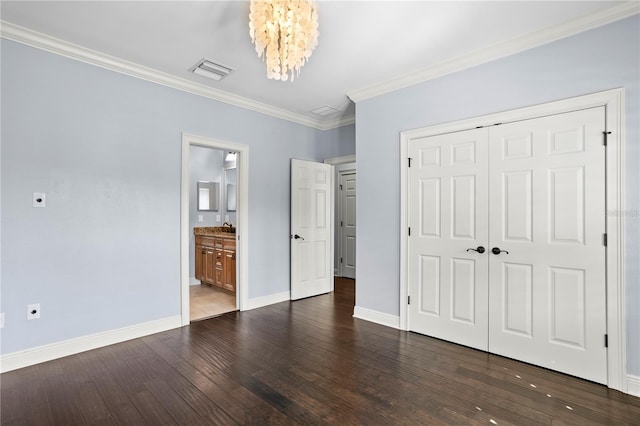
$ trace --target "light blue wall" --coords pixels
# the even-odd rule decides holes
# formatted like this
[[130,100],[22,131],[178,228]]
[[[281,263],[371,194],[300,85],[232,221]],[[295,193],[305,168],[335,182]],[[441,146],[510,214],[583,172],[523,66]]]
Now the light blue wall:
[[[289,289],[289,174],[291,157],[316,161],[353,153],[354,140],[343,143],[325,132],[161,86],[4,40],[1,45],[1,121],[2,245],[0,310],[7,315],[2,335],[2,353],[9,353],[76,337],[180,314],[180,233],[181,133],[185,132],[250,145],[249,182],[249,222],[251,237],[249,244],[249,298],[283,292]],[[40,302],[42,317],[36,321],[26,321],[26,305]],[[31,198],[34,191],[47,192],[47,208],[31,208]]]
[[[640,375],[640,216],[640,178],[639,120],[640,112],[640,25],[637,16],[505,58],[357,103],[356,108],[356,146],[358,166],[357,248],[357,306],[394,315],[399,315],[400,174],[399,167],[401,131],[508,110],[620,87],[624,87],[626,96],[626,203],[626,296],[627,360],[629,374]],[[385,194],[383,203],[379,194]]]
[[355,154],[355,124],[352,124],[321,132],[321,139],[322,143],[318,145],[324,149],[331,149],[332,151],[337,153],[335,157],[347,156]]

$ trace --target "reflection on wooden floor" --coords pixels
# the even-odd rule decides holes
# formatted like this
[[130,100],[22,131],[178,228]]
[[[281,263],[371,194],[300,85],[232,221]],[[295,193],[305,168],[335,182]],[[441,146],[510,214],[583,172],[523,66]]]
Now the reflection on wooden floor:
[[17,425],[312,425],[384,425],[555,426],[640,425],[640,399],[597,384],[458,345],[353,318],[355,281],[341,278],[335,280],[335,292],[292,302],[287,301],[244,312],[234,312],[182,327],[1,374],[0,385],[2,426]]
[[236,294],[222,289],[205,285],[195,285],[189,287],[190,293],[190,320],[194,321],[212,317],[236,310]]

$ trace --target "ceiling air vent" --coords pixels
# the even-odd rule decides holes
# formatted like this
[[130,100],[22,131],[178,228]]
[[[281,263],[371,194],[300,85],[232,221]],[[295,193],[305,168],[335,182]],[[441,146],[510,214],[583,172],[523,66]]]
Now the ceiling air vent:
[[319,107],[312,110],[311,112],[318,115],[324,117],[341,112],[337,109],[327,105],[324,105]]
[[230,74],[234,70],[224,65],[215,63],[207,59],[201,59],[195,66],[190,69],[190,71],[196,74],[215,80],[220,80]]

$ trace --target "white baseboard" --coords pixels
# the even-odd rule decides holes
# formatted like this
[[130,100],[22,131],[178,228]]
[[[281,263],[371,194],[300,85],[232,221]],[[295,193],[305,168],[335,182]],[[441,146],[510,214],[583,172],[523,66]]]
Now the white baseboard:
[[640,376],[636,376],[628,374],[626,378],[627,380],[627,393],[634,396],[640,397]]
[[280,293],[248,299],[242,310],[245,311],[255,309],[277,303],[290,300],[290,291],[286,291]]
[[194,277],[190,277],[189,280],[189,285],[191,286],[195,285],[199,285],[201,284],[200,280],[199,280]]
[[364,320],[372,322],[389,327],[400,329],[400,320],[399,316],[392,315],[356,306],[355,305],[354,310],[353,317]]
[[172,329],[181,327],[181,315],[171,317],[129,326],[62,341],[0,356],[0,372],[6,372],[71,355],[117,343]]

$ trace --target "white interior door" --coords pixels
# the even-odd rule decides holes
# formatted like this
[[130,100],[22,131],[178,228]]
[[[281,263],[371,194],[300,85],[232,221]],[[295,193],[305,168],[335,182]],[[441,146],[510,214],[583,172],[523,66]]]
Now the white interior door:
[[[408,151],[413,161],[409,173],[409,222],[413,228],[409,241],[409,295],[408,324],[410,330],[499,354],[601,383],[607,383],[606,319],[605,222],[605,158],[602,134],[605,128],[604,106],[479,129],[412,140]],[[487,250],[482,254],[464,249],[483,245]]]
[[410,330],[484,350],[488,349],[488,269],[487,254],[472,250],[484,245],[486,249],[488,239],[487,220],[487,151],[488,129],[475,129],[465,132],[441,135],[412,141],[408,152],[412,160],[409,181],[410,198],[409,277],[409,290],[410,300],[408,312]]
[[605,336],[606,330],[606,290],[604,233],[605,229],[605,163],[603,137],[605,113],[601,107],[497,126],[491,129],[489,186],[491,190],[489,237],[491,245],[505,251],[498,254],[490,253],[490,318],[489,351],[602,383],[607,383]]
[[332,241],[331,210],[333,165],[292,159],[291,164],[291,299],[294,300],[326,293],[332,291]]
[[356,265],[356,173],[340,174],[341,218],[340,217],[341,234],[341,276],[355,279]]

